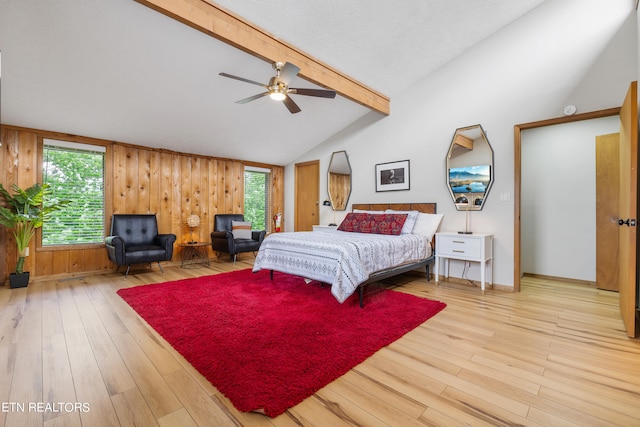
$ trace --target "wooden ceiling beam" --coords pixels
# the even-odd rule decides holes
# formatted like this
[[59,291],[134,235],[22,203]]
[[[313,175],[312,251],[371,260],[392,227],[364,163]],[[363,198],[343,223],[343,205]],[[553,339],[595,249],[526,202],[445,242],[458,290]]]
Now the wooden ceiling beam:
[[320,86],[334,90],[339,94],[366,107],[385,115],[390,115],[390,99],[350,77],[345,75],[287,43],[280,40],[258,27],[218,5],[202,0],[134,0],[140,3],[250,54],[269,62],[291,62],[301,69],[299,75]]

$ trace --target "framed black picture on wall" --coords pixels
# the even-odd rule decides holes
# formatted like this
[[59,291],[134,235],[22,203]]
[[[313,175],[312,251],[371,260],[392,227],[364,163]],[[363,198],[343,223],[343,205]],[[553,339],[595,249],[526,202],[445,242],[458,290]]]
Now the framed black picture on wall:
[[377,164],[375,165],[376,185],[376,192],[391,191],[406,190],[410,190],[409,164],[409,160]]

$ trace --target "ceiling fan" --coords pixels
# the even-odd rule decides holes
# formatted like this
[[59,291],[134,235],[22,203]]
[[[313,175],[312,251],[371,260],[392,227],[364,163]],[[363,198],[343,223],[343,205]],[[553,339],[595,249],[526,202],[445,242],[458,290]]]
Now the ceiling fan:
[[272,67],[276,70],[276,75],[270,78],[269,83],[265,84],[226,73],[219,73],[219,75],[264,87],[268,91],[235,102],[241,104],[250,102],[268,95],[273,99],[278,101],[282,101],[289,111],[293,114],[302,111],[289,95],[294,94],[319,97],[328,98],[335,98],[336,92],[332,90],[297,88],[288,88],[290,81],[299,73],[300,68],[293,64],[289,63],[275,62]]

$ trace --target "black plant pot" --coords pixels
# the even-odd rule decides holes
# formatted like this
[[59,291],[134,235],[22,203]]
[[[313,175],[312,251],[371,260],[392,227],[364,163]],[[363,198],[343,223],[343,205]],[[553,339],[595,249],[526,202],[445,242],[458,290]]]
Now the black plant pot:
[[28,272],[24,272],[22,273],[10,273],[10,277],[9,280],[10,284],[10,288],[20,288],[27,287],[30,277],[30,273]]

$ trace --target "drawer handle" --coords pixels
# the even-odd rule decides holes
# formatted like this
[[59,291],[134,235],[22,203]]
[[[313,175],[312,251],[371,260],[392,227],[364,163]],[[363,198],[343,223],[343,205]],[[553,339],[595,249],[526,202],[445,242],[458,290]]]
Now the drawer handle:
[[454,241],[456,240],[452,241],[454,243],[463,244],[466,242],[462,241]]
[[459,253],[465,253],[465,251],[461,250],[452,250],[452,252]]

